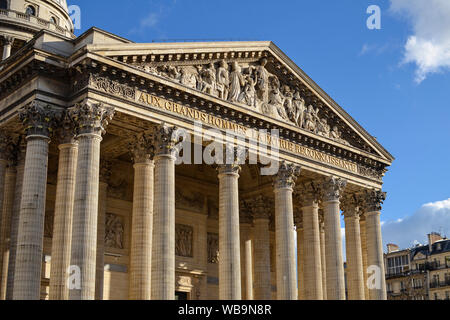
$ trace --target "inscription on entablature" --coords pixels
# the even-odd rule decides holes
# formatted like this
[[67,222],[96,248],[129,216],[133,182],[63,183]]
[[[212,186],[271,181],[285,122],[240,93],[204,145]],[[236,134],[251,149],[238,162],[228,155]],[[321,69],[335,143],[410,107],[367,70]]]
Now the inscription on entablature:
[[297,154],[306,158],[339,168],[354,173],[360,174],[381,181],[383,174],[373,169],[363,167],[356,164],[313,149],[283,139],[275,138],[272,143],[272,138],[269,134],[261,135],[258,131],[219,117],[200,111],[136,89],[109,79],[104,77],[99,77],[94,75],[90,77],[90,83],[96,89],[133,100],[141,105],[145,105],[175,113],[190,119],[199,121],[222,130],[229,130],[241,135],[264,142],[268,144],[272,144],[282,150]]

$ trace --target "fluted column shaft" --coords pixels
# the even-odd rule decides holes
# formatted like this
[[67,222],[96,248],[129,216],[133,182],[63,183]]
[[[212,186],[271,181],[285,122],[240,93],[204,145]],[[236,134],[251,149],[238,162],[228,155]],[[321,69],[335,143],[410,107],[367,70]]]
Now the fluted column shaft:
[[368,277],[367,270],[368,266],[367,247],[366,229],[366,225],[365,218],[361,218],[360,221],[361,244],[362,257],[363,267],[364,291],[364,295],[366,300],[370,299],[369,298],[369,291],[367,283]]
[[49,137],[41,135],[27,135],[27,142],[22,197],[20,209],[20,218],[18,232],[18,238],[15,269],[13,300],[39,300],[40,296],[42,257],[44,232],[45,202],[47,182],[48,151],[49,143]]
[[[1,159],[0,157],[0,208],[4,207],[3,206],[4,193],[5,185],[6,171],[8,163],[9,162],[5,159]],[[0,219],[2,215],[2,212],[0,212]],[[0,151],[4,152],[6,151],[2,150]],[[0,156],[1,157],[3,157],[3,155]],[[0,220],[1,222],[1,218]]]
[[297,255],[298,285],[298,299],[301,300],[305,300],[305,282],[304,278],[305,262],[305,252],[304,235],[304,231],[303,227],[301,227],[297,226]]
[[24,178],[25,160],[25,145],[19,157],[18,162],[16,169],[17,172],[16,177],[16,183],[14,195],[14,201],[12,214],[11,218],[10,241],[10,248],[8,266],[7,282],[6,291],[6,300],[13,300],[14,285],[15,271],[17,247],[18,235],[19,224],[20,218],[20,208],[22,197],[23,182]]
[[138,163],[135,159],[134,171],[135,169],[134,180],[133,207],[132,221],[130,269],[130,300],[151,300],[152,258],[153,211],[153,195],[154,173],[154,164],[153,160],[147,159],[141,159]]
[[246,223],[241,225],[240,229],[241,249],[241,270],[242,278],[241,283],[243,288],[242,297],[243,300],[253,300],[253,271],[252,248],[252,231],[251,225]]
[[52,246],[52,252],[49,300],[68,300],[68,289],[66,285],[67,277],[67,270],[70,264],[72,227],[73,209],[75,190],[76,169],[78,150],[78,144],[74,142],[59,145],[60,152],[59,158],[54,220]]
[[330,200],[324,202],[325,237],[326,266],[327,278],[327,300],[345,300],[345,286],[344,269],[342,251],[341,226],[340,217],[339,200]]
[[96,266],[97,238],[98,215],[99,181],[100,145],[102,140],[101,136],[96,134],[83,134],[78,137],[79,145],[78,159],[76,173],[76,182],[75,197],[73,213],[73,223],[71,249],[71,258],[70,265],[80,268],[81,274],[81,289],[75,288],[69,290],[69,300],[95,300]]
[[96,263],[96,273],[95,296],[95,300],[103,300],[104,278],[104,267],[105,245],[105,231],[107,204],[107,197],[108,183],[104,181],[100,181],[99,184],[98,216],[97,233],[97,240]]
[[387,300],[386,284],[385,279],[385,270],[383,258],[382,236],[381,232],[380,215],[380,211],[374,211],[366,213],[366,227],[367,247],[368,263],[368,267],[377,267],[379,272],[376,277],[375,282],[379,281],[374,289],[369,288],[369,294],[370,300]]
[[353,210],[345,214],[345,225],[346,245],[347,267],[347,275],[348,297],[349,300],[364,300],[365,298],[363,267],[361,244],[361,237],[359,220],[360,220],[358,213]]
[[324,188],[324,214],[325,236],[325,241],[327,284],[327,300],[346,300],[345,289],[345,281],[343,259],[340,215],[340,198],[342,190],[346,187],[346,181],[342,179],[331,177],[325,181],[323,188]]
[[269,217],[260,216],[256,216],[254,220],[254,300],[271,300],[271,285],[270,262],[270,246]]
[[232,165],[224,165],[219,167],[219,250],[220,254],[219,267],[219,296],[220,300],[241,300],[241,276],[240,253],[239,213],[239,198],[238,191],[239,167]]
[[298,300],[297,278],[297,274],[295,258],[296,252],[295,248],[294,229],[293,200],[293,190],[297,177],[300,172],[300,168],[291,164],[281,163],[278,174],[275,179],[274,185],[275,203],[275,227],[276,249],[276,264],[277,286],[277,296],[278,300]]
[[114,115],[114,110],[101,104],[85,100],[81,104],[77,104],[68,111],[70,115],[78,125],[78,138],[79,145],[76,175],[76,179],[71,248],[71,268],[78,269],[81,277],[79,287],[75,285],[69,287],[69,300],[95,300],[96,274],[97,244],[99,193],[100,147],[105,127]]
[[10,164],[6,171],[6,174],[4,188],[3,207],[1,219],[0,238],[0,270],[1,274],[0,289],[0,299],[5,301],[8,274],[8,270],[10,246],[10,239],[11,219],[14,203],[16,179],[16,171],[15,164]]
[[321,254],[321,258],[322,278],[322,284],[323,300],[327,300],[327,295],[326,274],[326,266],[325,237],[325,230],[324,223],[320,222],[319,226],[320,230],[320,238]]
[[303,227],[305,264],[304,269],[305,300],[323,300],[322,273],[320,241],[319,216],[318,213],[319,209],[317,201],[313,199],[306,199],[305,205],[302,209],[303,215]]

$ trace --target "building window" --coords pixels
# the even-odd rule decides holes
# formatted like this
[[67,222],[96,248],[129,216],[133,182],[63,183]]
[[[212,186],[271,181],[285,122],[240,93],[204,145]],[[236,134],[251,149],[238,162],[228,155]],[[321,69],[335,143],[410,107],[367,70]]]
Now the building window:
[[50,19],[50,22],[54,24],[57,24],[57,19],[56,18],[52,16]]
[[26,9],[25,13],[28,15],[32,16],[36,16],[36,11],[35,7],[31,6],[28,6]]
[[4,9],[4,10],[8,9],[8,5],[7,0],[0,0],[0,9]]

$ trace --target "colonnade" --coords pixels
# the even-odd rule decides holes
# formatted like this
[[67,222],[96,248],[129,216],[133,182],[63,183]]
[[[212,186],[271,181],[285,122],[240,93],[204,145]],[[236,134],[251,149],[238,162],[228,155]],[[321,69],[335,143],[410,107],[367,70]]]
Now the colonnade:
[[[59,131],[59,156],[50,283],[50,299],[90,300],[102,299],[103,275],[103,248],[102,244],[107,180],[100,177],[100,144],[108,122],[115,115],[113,110],[100,104],[86,101],[64,112],[56,111],[39,103],[31,103],[20,114],[26,128],[26,149],[24,155],[14,162],[8,158],[7,142],[1,143],[0,174],[0,204],[3,209],[0,249],[1,293],[6,298],[36,300],[40,297],[41,269],[47,176],[48,149],[53,118],[64,119]],[[269,225],[272,214],[275,222],[276,292],[279,300],[320,300],[325,299],[342,300],[346,298],[340,219],[345,180],[333,176],[296,187],[296,181],[301,172],[299,166],[282,162],[273,184],[274,208],[268,208],[262,196],[253,199],[251,209],[252,221],[240,221],[239,192],[240,166],[235,164],[219,165],[217,170],[219,185],[219,298],[225,300],[255,299],[268,300],[272,295],[270,268],[270,236]],[[130,298],[137,300],[171,300],[175,298],[175,180],[176,128],[161,124],[152,136],[141,134],[130,146],[135,173],[134,183],[130,262]],[[346,230],[348,299],[386,299],[380,223],[380,212],[383,195],[380,191],[368,190],[364,195],[364,201],[344,208]],[[367,266],[378,266],[382,277],[380,285],[366,287]],[[68,287],[68,277],[78,272],[81,278]],[[302,203],[294,203],[293,192],[298,192]],[[301,209],[294,222],[294,206]],[[294,224],[297,228],[297,242],[294,233]],[[364,225],[359,220],[363,211]],[[54,112],[63,114],[55,118]]]

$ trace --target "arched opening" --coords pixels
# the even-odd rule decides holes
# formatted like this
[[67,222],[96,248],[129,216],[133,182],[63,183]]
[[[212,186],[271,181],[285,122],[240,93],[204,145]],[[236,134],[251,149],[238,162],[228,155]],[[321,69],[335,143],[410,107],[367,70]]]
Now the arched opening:
[[28,15],[32,16],[36,16],[36,11],[35,7],[34,7],[30,5],[30,6],[27,7],[25,13]]
[[2,9],[7,10],[8,8],[8,4],[7,0],[0,0],[0,9]]
[[50,22],[54,24],[57,24],[57,19],[56,18],[52,16],[50,19]]

